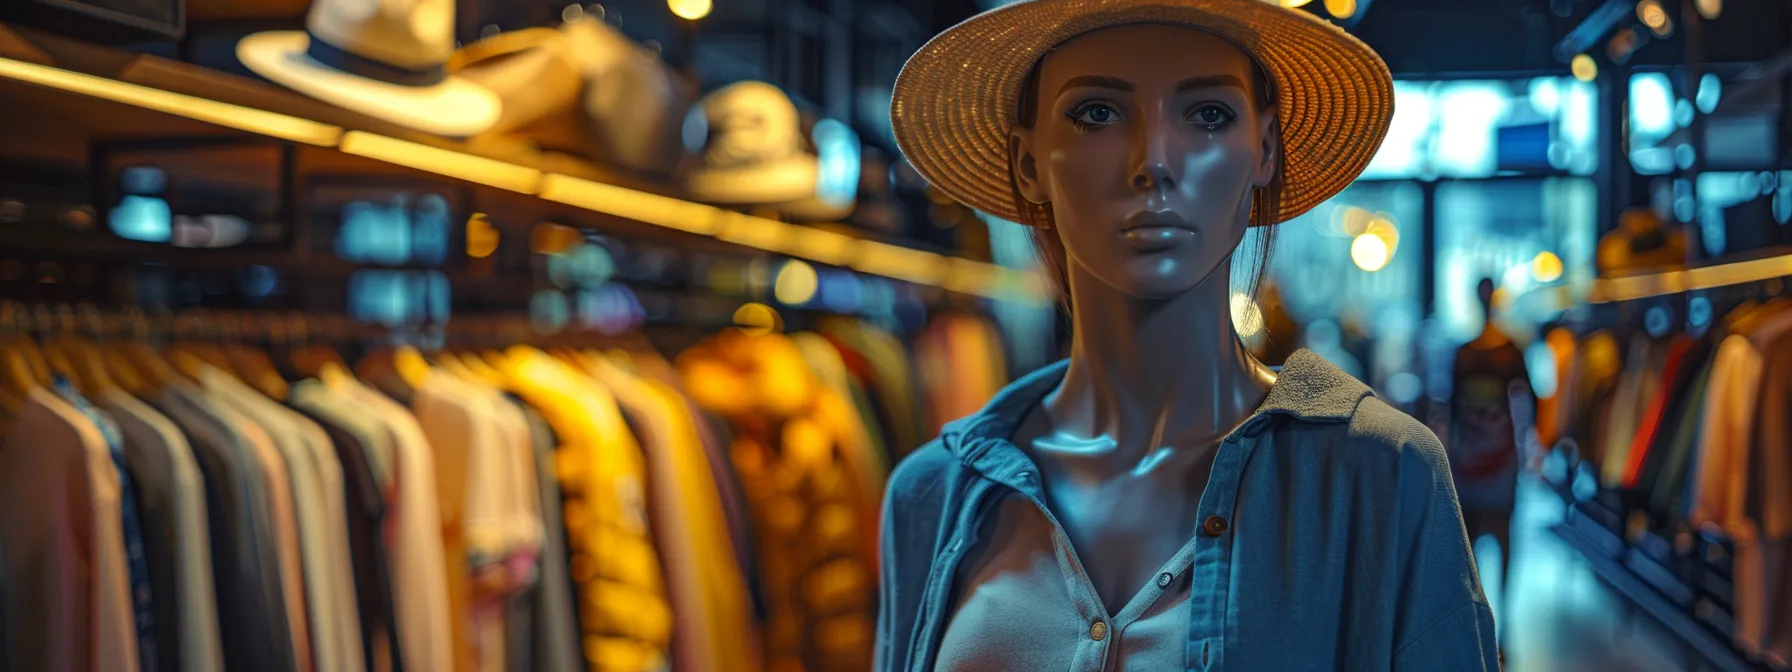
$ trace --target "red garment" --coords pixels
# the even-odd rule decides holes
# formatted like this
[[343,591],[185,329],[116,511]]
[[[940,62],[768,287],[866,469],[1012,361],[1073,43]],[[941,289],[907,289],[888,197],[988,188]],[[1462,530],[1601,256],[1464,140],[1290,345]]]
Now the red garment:
[[1642,466],[1658,431],[1662,425],[1661,419],[1667,410],[1667,405],[1680,376],[1684,375],[1688,364],[1686,355],[1695,344],[1694,339],[1680,334],[1671,342],[1654,394],[1648,402],[1630,446],[1627,462],[1623,474],[1622,485],[1627,488],[1636,487]]

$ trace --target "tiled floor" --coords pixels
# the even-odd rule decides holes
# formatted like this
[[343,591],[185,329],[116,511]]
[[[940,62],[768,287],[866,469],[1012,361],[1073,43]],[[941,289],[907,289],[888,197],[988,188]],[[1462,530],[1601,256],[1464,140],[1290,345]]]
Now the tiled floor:
[[1629,617],[1621,599],[1611,593],[1590,570],[1577,552],[1548,529],[1562,520],[1564,508],[1560,499],[1538,480],[1521,479],[1513,533],[1513,567],[1508,579],[1511,592],[1502,603],[1503,589],[1494,570],[1500,558],[1494,540],[1485,538],[1476,546],[1486,591],[1493,603],[1505,643],[1506,669],[1515,672],[1665,672],[1682,669],[1674,644],[1652,630],[1646,616]]

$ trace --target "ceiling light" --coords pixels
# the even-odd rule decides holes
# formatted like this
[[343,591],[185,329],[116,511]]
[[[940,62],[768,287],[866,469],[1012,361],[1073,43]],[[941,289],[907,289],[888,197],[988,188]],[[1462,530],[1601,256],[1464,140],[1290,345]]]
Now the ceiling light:
[[712,0],[668,0],[668,6],[675,15],[684,19],[694,21],[699,20],[707,16],[712,8]]

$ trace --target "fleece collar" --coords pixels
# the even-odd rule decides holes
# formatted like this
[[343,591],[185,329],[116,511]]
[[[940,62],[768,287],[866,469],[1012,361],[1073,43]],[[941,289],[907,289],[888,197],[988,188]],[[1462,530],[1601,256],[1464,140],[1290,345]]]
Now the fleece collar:
[[[1278,372],[1277,379],[1263,402],[1251,417],[1280,414],[1302,421],[1320,423],[1349,421],[1361,401],[1374,394],[1369,387],[1316,354],[1304,349],[1294,352]],[[949,450],[968,463],[980,455],[992,440],[1007,440],[1028,411],[1061,382],[1068,369],[1068,360],[1062,360],[1031,373],[1005,387],[978,413],[948,424],[942,432],[942,439]]]

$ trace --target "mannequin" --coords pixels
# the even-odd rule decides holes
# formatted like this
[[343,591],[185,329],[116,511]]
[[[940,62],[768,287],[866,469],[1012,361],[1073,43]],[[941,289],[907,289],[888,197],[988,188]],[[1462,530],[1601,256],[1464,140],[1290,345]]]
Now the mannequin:
[[927,180],[965,204],[1032,226],[1044,268],[1063,291],[1074,320],[1070,357],[1011,383],[979,413],[948,425],[938,439],[906,458],[889,479],[884,513],[877,670],[1187,669],[1492,670],[1499,666],[1490,609],[1481,591],[1442,445],[1423,425],[1377,400],[1366,386],[1308,351],[1295,352],[1278,372],[1254,360],[1232,327],[1232,264],[1249,227],[1275,225],[1326,201],[1362,172],[1392,118],[1391,76],[1369,48],[1308,14],[1253,0],[1030,0],[987,12],[936,37],[906,65],[893,97],[892,122],[905,153]]
[[[1209,34],[1175,26],[1138,24],[1109,28],[1072,39],[1043,59],[1035,87],[1040,111],[1063,109],[1070,114],[1043,114],[1014,131],[1016,181],[1021,197],[1033,204],[1053,203],[1051,228],[1040,232],[1046,247],[1054,235],[1065,251],[1073,330],[1069,367],[1063,381],[1022,424],[1014,440],[1038,462],[1050,504],[1076,547],[1108,550],[1081,558],[1112,611],[1186,541],[1216,447],[1261,403],[1276,377],[1241,344],[1231,320],[1231,258],[1248,228],[1253,190],[1269,186],[1278,169],[1272,112],[1253,90],[1254,67],[1244,52]],[[1132,90],[1076,82],[1108,72],[1125,72]],[[1222,78],[1234,83],[1179,90],[1190,77]],[[1181,515],[1176,525],[1162,525],[1162,515]],[[1187,63],[1206,64],[1192,75]]]

